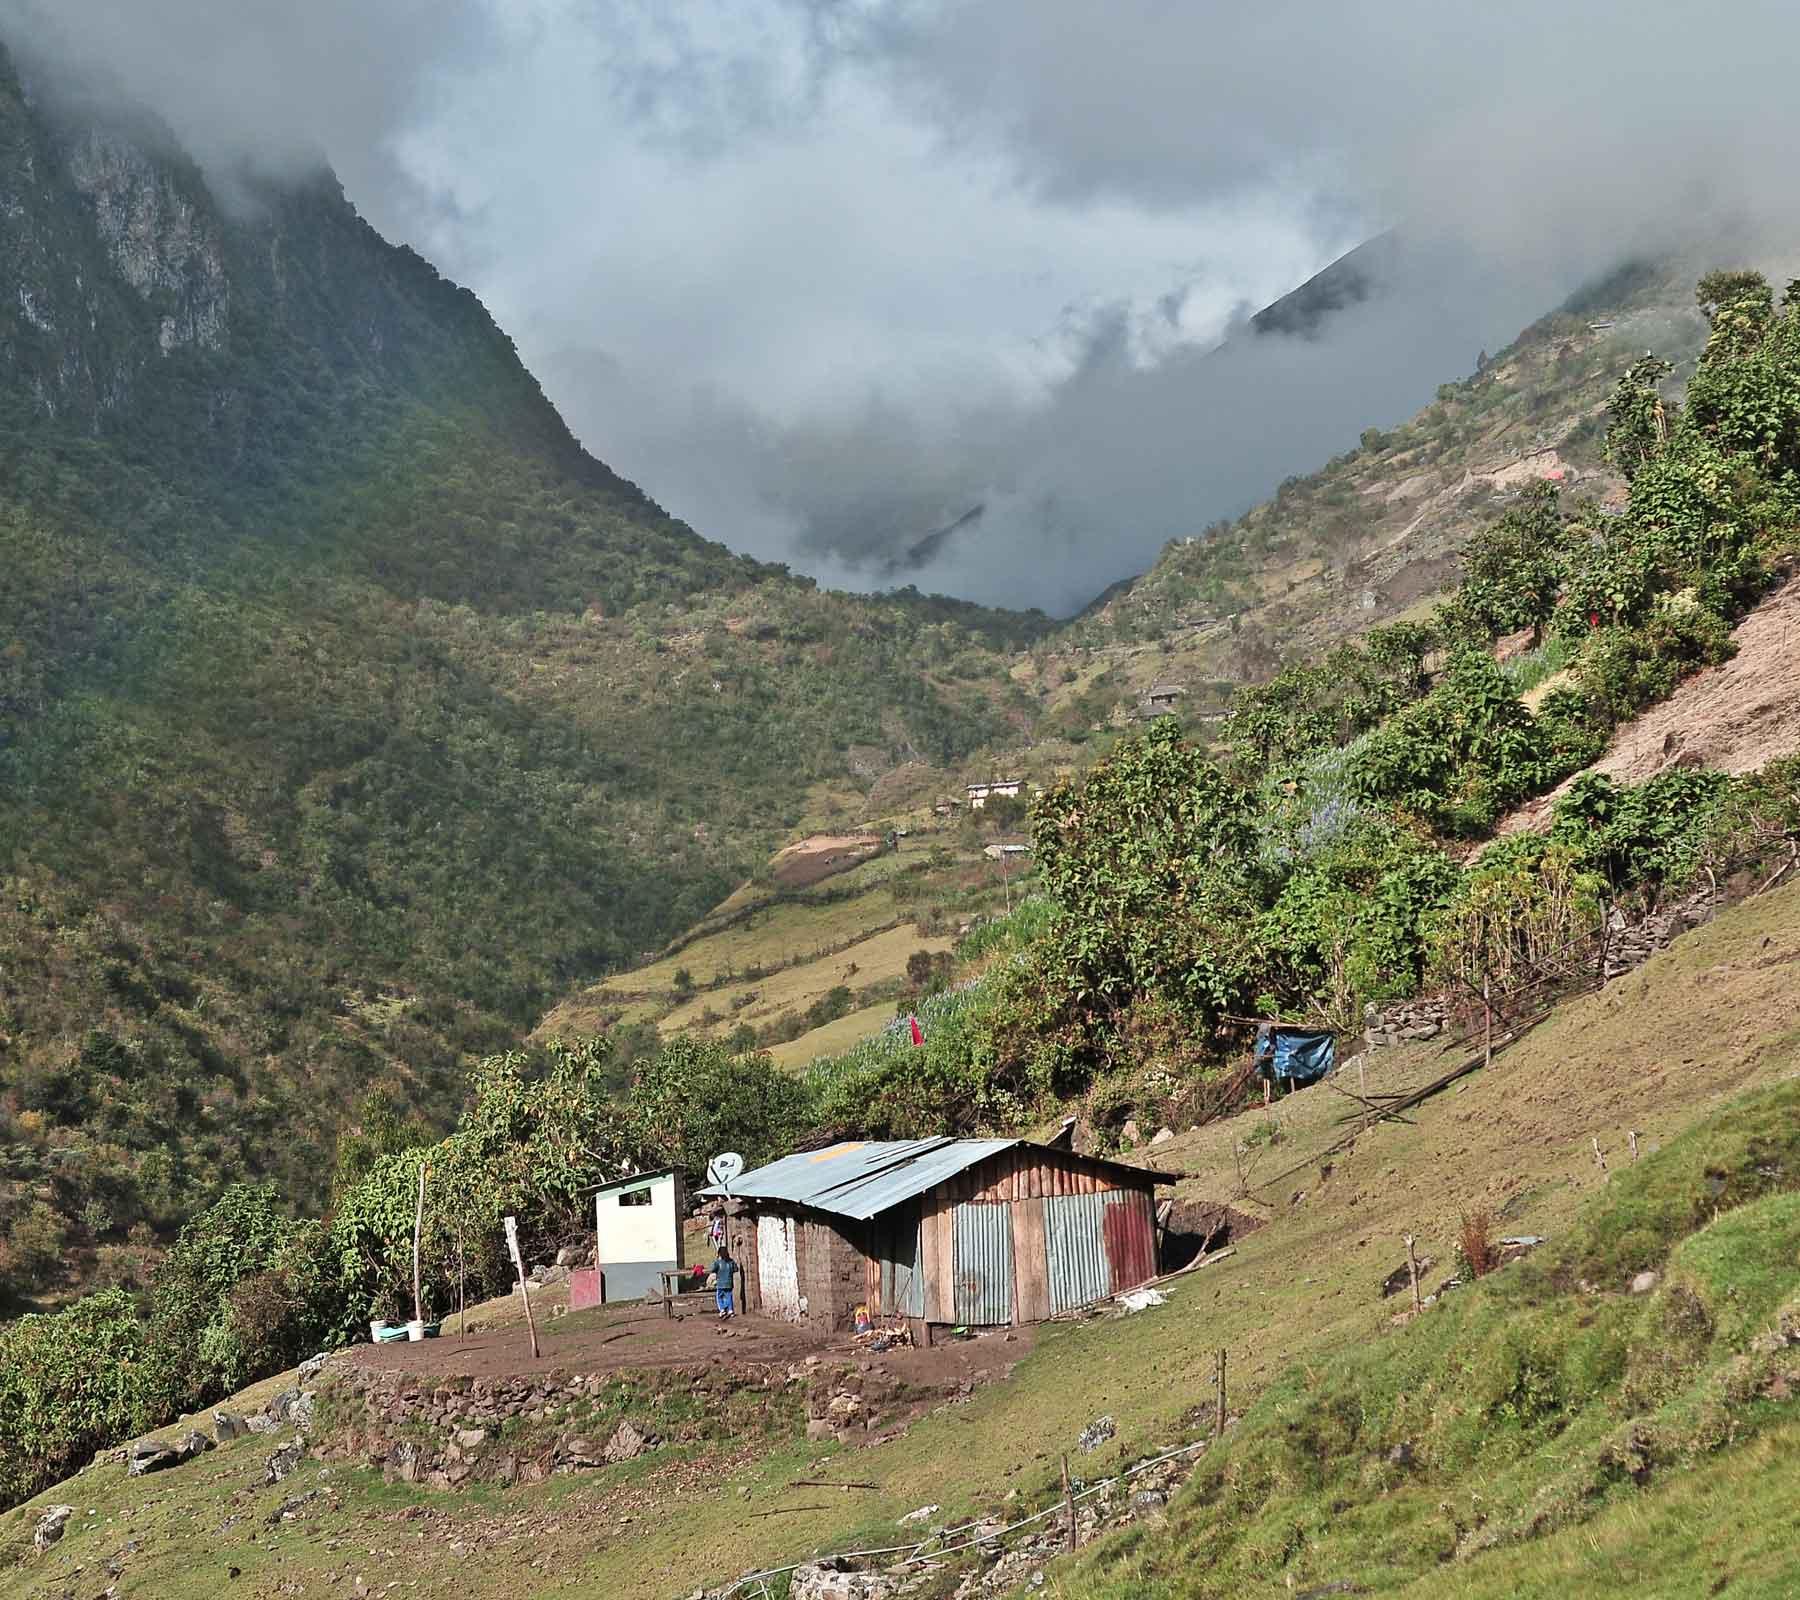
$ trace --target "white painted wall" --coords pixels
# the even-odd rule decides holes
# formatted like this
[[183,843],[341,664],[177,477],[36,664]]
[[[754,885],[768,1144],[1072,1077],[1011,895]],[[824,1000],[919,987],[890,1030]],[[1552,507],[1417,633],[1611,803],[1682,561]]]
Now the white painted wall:
[[649,1204],[622,1204],[632,1190],[608,1190],[596,1195],[596,1228],[600,1266],[632,1263],[683,1264],[683,1244],[678,1205],[678,1187],[674,1174],[648,1181]]

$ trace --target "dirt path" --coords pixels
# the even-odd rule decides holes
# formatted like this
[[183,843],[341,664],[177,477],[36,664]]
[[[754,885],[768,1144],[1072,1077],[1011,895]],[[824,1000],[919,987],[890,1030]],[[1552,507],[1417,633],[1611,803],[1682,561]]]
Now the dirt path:
[[[1701,671],[1680,685],[1671,697],[1618,730],[1604,755],[1590,769],[1624,781],[1641,781],[1679,761],[1703,764],[1735,775],[1756,770],[1772,760],[1800,752],[1800,578],[1794,578],[1765,601],[1733,631],[1738,654],[1724,664]],[[1573,780],[1529,803],[1504,821],[1498,831],[1502,835],[1547,827],[1551,809]]]

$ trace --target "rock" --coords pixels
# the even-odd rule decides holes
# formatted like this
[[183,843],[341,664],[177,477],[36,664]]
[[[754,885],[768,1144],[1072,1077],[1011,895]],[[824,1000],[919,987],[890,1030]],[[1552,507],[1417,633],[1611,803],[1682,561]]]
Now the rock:
[[1150,1489],[1136,1491],[1132,1496],[1131,1505],[1133,1512],[1141,1515],[1158,1512],[1167,1505],[1167,1496],[1159,1491]]
[[486,1443],[488,1438],[486,1430],[478,1428],[457,1429],[453,1435],[454,1442],[461,1450],[472,1450],[477,1449]]
[[604,1452],[604,1460],[610,1464],[634,1459],[658,1447],[662,1441],[656,1435],[640,1428],[628,1420],[621,1420],[607,1442]]
[[175,1446],[163,1440],[149,1439],[135,1442],[130,1448],[127,1457],[127,1473],[131,1478],[176,1465],[182,1459]]
[[1413,1447],[1409,1441],[1400,1441],[1388,1452],[1387,1459],[1389,1464],[1401,1468],[1408,1468],[1412,1466],[1415,1458]]
[[574,1268],[583,1265],[586,1253],[582,1248],[574,1246],[567,1246],[558,1251],[555,1260],[555,1265],[559,1267]]
[[560,1444],[558,1454],[562,1463],[572,1467],[581,1468],[597,1467],[605,1464],[604,1448],[594,1441],[584,1436],[576,1435],[567,1437]]
[[316,1391],[307,1390],[295,1396],[288,1409],[288,1422],[305,1433],[312,1429],[316,1396]]
[[257,1413],[245,1419],[244,1425],[249,1434],[261,1434],[272,1430],[278,1425],[264,1413]]
[[540,1269],[541,1275],[537,1280],[539,1286],[544,1287],[568,1281],[570,1273],[570,1268],[560,1265],[552,1265]]
[[34,1547],[40,1552],[62,1539],[68,1521],[74,1514],[74,1506],[60,1504],[46,1508],[36,1525],[34,1536]]
[[1089,1452],[1096,1450],[1116,1436],[1116,1421],[1109,1415],[1102,1415],[1082,1431],[1078,1438],[1078,1445],[1081,1450]]
[[902,1579],[882,1573],[854,1571],[840,1559],[799,1566],[790,1576],[790,1600],[883,1600],[899,1592]]
[[223,1410],[216,1410],[212,1415],[215,1440],[219,1443],[229,1442],[245,1435],[250,1431],[247,1423],[241,1415]]
[[1433,1038],[1442,1032],[1442,1025],[1433,1021],[1424,1021],[1405,1028],[1400,1032],[1404,1039],[1419,1041]]
[[[1404,1291],[1410,1291],[1411,1275],[1410,1264],[1403,1262],[1382,1280],[1378,1291],[1384,1299]],[[1426,1275],[1435,1264],[1435,1258],[1421,1254],[1418,1258],[1418,1272],[1422,1287]]]
[[327,1362],[328,1357],[326,1353],[319,1353],[302,1363],[296,1370],[296,1383],[298,1387],[303,1387],[318,1377],[322,1372]]
[[1634,1295],[1648,1294],[1656,1288],[1660,1280],[1659,1274],[1651,1269],[1637,1273],[1630,1282],[1630,1292]]
[[806,1440],[816,1443],[823,1442],[836,1438],[837,1431],[831,1422],[823,1418],[809,1419],[806,1430]]
[[852,1425],[862,1417],[864,1410],[863,1402],[856,1395],[840,1391],[832,1396],[827,1407],[827,1416],[836,1427],[844,1427]]
[[1120,1135],[1122,1144],[1126,1146],[1134,1146],[1140,1141],[1141,1135],[1140,1129],[1135,1119],[1130,1119],[1124,1124]]
[[214,1441],[199,1430],[191,1430],[178,1441],[176,1448],[178,1459],[184,1463],[214,1448]]
[[283,1391],[272,1398],[265,1407],[263,1414],[272,1425],[280,1425],[288,1421],[293,1407],[300,1398],[300,1392],[297,1388]]
[[1171,1128],[1164,1126],[1152,1138],[1150,1143],[1153,1148],[1173,1141],[1175,1134]]
[[295,1471],[305,1457],[306,1449],[304,1440],[296,1438],[273,1452],[266,1462],[265,1471],[265,1484],[270,1485],[283,1481]]
[[909,1525],[926,1521],[932,1516],[938,1513],[941,1508],[936,1504],[928,1504],[898,1518],[900,1525]]

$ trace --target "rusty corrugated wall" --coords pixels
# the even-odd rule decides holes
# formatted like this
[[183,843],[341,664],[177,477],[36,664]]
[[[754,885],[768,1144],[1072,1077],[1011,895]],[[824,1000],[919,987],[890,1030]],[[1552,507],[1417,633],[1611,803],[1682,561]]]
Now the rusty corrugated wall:
[[1053,1196],[1045,1199],[1045,1237],[1052,1314],[1091,1303],[1111,1293],[1111,1273],[1106,1246],[1105,1221],[1108,1195],[1101,1193]]
[[957,1205],[954,1212],[955,1286],[955,1315],[958,1323],[967,1326],[990,1326],[1011,1324],[1013,1293],[1012,1222],[1010,1207],[1004,1204],[968,1203]]
[[1154,1216],[1151,1198],[1143,1193],[1120,1190],[1104,1195],[1103,1231],[1111,1292],[1119,1293],[1143,1283],[1156,1275],[1156,1250]]

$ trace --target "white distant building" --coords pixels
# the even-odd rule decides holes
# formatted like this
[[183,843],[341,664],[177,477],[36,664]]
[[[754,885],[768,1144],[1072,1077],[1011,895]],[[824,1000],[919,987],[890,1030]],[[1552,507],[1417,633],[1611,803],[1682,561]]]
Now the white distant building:
[[971,783],[966,786],[966,790],[969,807],[975,810],[982,810],[990,797],[1016,798],[1023,791],[1024,783],[1023,779],[1010,778],[978,783]]
[[616,1180],[596,1192],[596,1234],[603,1300],[607,1302],[636,1299],[662,1293],[661,1272],[685,1266],[682,1223],[685,1208],[682,1179],[678,1171],[668,1170]]

